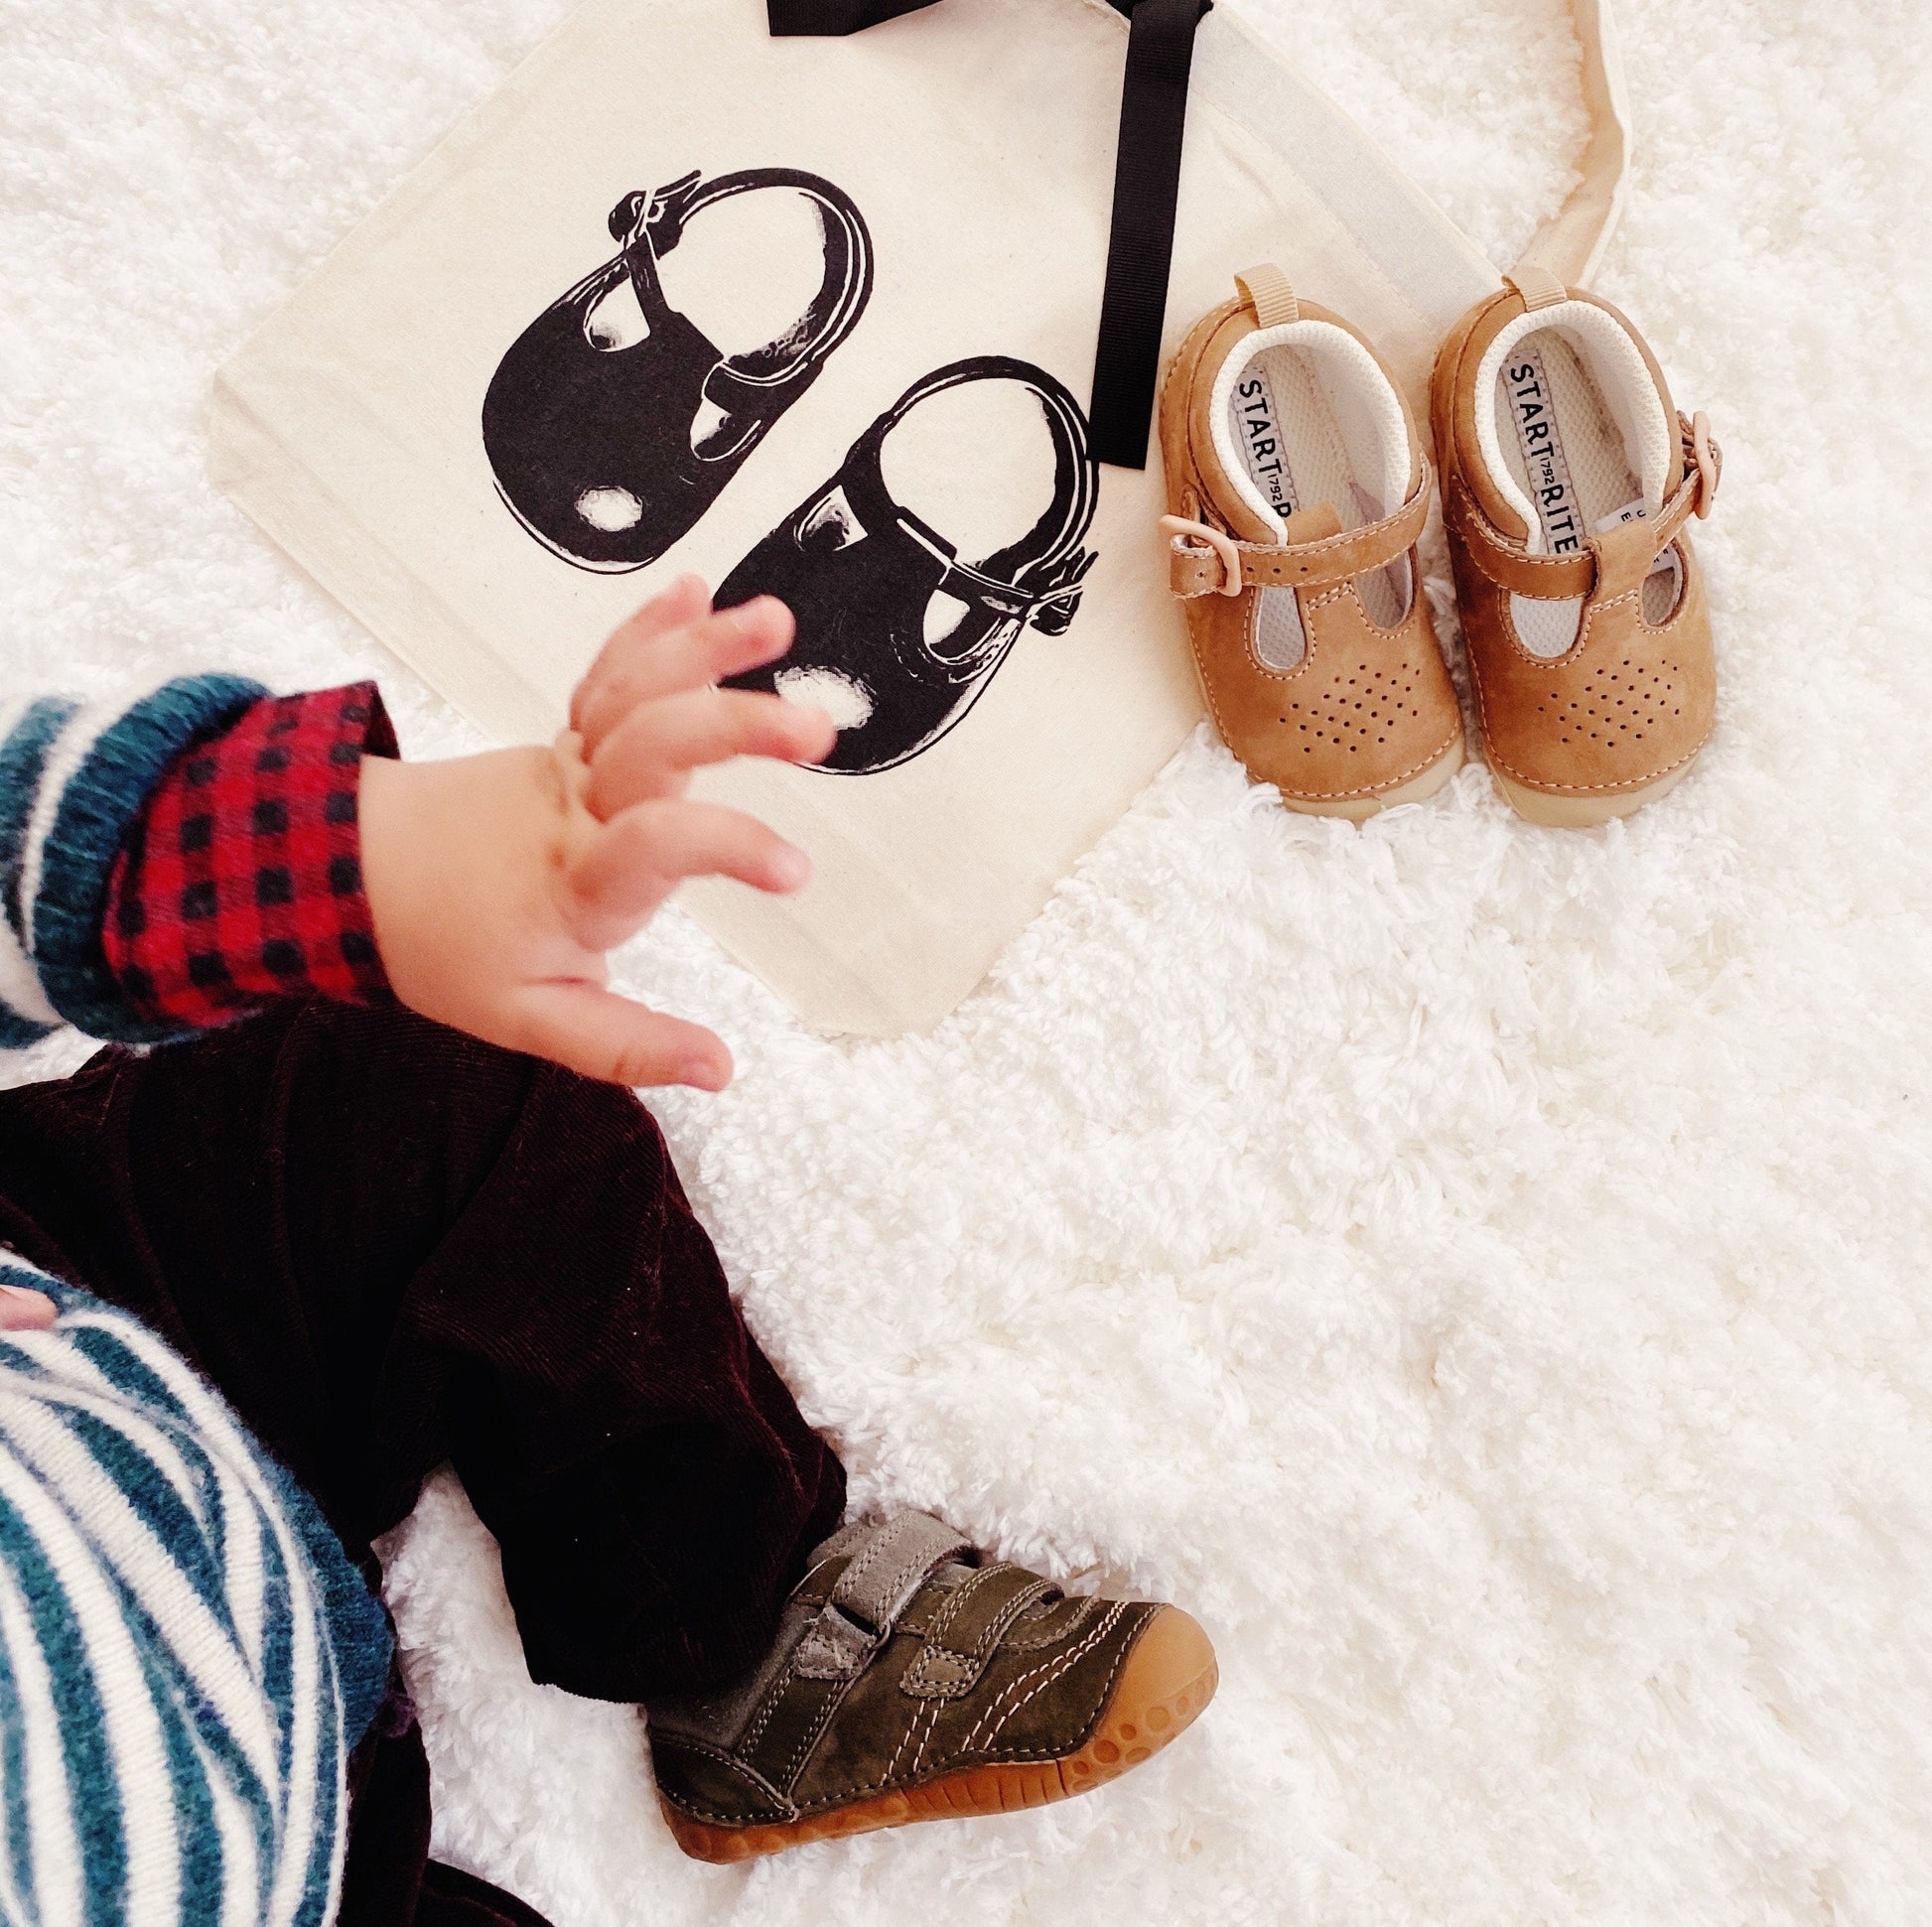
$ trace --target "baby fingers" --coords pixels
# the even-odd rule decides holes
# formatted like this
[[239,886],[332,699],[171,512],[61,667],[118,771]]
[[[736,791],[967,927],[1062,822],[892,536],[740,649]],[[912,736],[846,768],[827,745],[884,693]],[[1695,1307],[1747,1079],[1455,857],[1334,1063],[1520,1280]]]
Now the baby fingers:
[[714,1092],[725,1087],[734,1072],[731,1056],[721,1039],[704,1028],[651,1011],[593,984],[530,985],[523,990],[504,1039],[510,1047],[546,1056],[585,1076],[634,1087],[684,1084]]
[[578,912],[574,935],[590,949],[608,950],[631,934],[679,881],[695,876],[721,875],[780,895],[801,888],[811,875],[808,858],[754,816],[719,805],[680,800],[638,803],[610,822],[573,866],[570,879]]
[[669,639],[711,614],[710,594],[700,577],[685,574],[641,606],[611,634],[573,692],[569,727],[584,735],[622,699],[622,693],[667,645]]
[[701,688],[640,705],[588,756],[592,772],[587,804],[596,815],[608,820],[636,803],[680,792],[691,769],[743,755],[766,757],[790,762],[814,762],[830,753],[837,736],[831,721],[820,712],[765,693]]
[[589,756],[642,704],[705,687],[778,658],[790,647],[794,622],[783,605],[768,597],[714,615],[701,581],[688,576],[641,610],[613,635],[572,699],[571,725],[583,738]]

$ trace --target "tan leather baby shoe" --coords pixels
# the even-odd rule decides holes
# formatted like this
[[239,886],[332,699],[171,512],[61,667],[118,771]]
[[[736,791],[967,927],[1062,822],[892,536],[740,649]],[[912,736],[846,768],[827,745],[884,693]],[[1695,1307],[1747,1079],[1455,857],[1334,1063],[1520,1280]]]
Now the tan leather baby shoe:
[[1461,718],[1421,588],[1414,548],[1428,514],[1431,477],[1402,394],[1369,344],[1339,316],[1296,298],[1278,269],[1264,266],[1237,277],[1238,296],[1207,313],[1186,338],[1167,377],[1160,406],[1173,590],[1185,601],[1188,630],[1206,700],[1224,741],[1257,780],[1275,785],[1290,809],[1357,818],[1432,794],[1450,778],[1464,757]]
[[1685,774],[1708,736],[1714,715],[1715,673],[1707,600],[1685,523],[1710,511],[1721,461],[1702,414],[1690,423],[1676,413],[1663,375],[1643,340],[1616,309],[1542,270],[1520,269],[1510,285],[1469,312],[1441,350],[1433,378],[1432,415],[1457,598],[1484,750],[1501,792],[1519,813],[1540,825],[1587,826],[1628,813],[1665,793]]

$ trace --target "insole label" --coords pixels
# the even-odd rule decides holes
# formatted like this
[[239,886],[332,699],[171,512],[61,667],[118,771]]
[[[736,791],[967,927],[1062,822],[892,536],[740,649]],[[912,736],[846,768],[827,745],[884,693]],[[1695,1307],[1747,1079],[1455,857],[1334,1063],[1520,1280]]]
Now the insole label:
[[1581,505],[1565,457],[1551,389],[1539,349],[1525,349],[1504,371],[1520,450],[1525,461],[1531,496],[1536,505],[1550,553],[1578,553],[1587,538]]
[[1592,533],[1600,533],[1628,522],[1647,518],[1647,503],[1641,495],[1600,518],[1593,524]]
[[[1639,496],[1615,510],[1598,518],[1592,526],[1591,533],[1598,534],[1634,520],[1648,519],[1648,506],[1644,497]],[[1665,545],[1652,560],[1646,579],[1672,573],[1676,570],[1675,545]]]
[[1287,459],[1276,399],[1268,377],[1259,365],[1252,365],[1235,386],[1232,409],[1241,440],[1246,468],[1277,514],[1285,520],[1300,508]]

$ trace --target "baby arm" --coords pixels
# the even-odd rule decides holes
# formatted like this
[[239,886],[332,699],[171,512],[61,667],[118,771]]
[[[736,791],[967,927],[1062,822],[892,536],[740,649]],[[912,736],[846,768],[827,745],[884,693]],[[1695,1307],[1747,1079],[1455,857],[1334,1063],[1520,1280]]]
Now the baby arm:
[[130,701],[87,707],[53,698],[0,705],[0,1047],[25,1045],[65,1024],[117,1041],[160,1042],[238,1018],[280,996],[320,993],[356,1002],[396,998],[434,1019],[614,1082],[722,1087],[732,1074],[729,1052],[711,1032],[610,993],[604,954],[637,930],[684,877],[720,873],[773,893],[797,889],[809,873],[804,857],[752,817],[685,796],[694,769],[744,754],[806,761],[829,752],[833,726],[818,712],[716,683],[785,652],[792,619],[770,599],[715,615],[702,584],[687,578],[647,606],[613,635],[574,698],[570,727],[554,746],[404,764],[372,684],[280,698],[236,677],[183,677]]

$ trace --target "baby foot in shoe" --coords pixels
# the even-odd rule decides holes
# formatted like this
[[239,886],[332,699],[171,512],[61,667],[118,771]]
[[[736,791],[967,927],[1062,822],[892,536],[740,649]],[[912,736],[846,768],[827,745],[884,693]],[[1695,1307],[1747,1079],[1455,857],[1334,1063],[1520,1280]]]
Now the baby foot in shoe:
[[817,1840],[934,1819],[1019,1811],[1083,1793],[1143,1762],[1187,1727],[1212,1699],[1218,1678],[1214,1652],[1199,1624],[1173,1605],[1069,1595],[1048,1580],[984,1555],[928,1514],[904,1513],[883,1524],[852,1525],[824,1544],[786,1605],[770,1655],[752,1676],[717,1694],[650,1705],[649,1728],[661,1804],[680,1847],[698,1859],[731,1862]]

